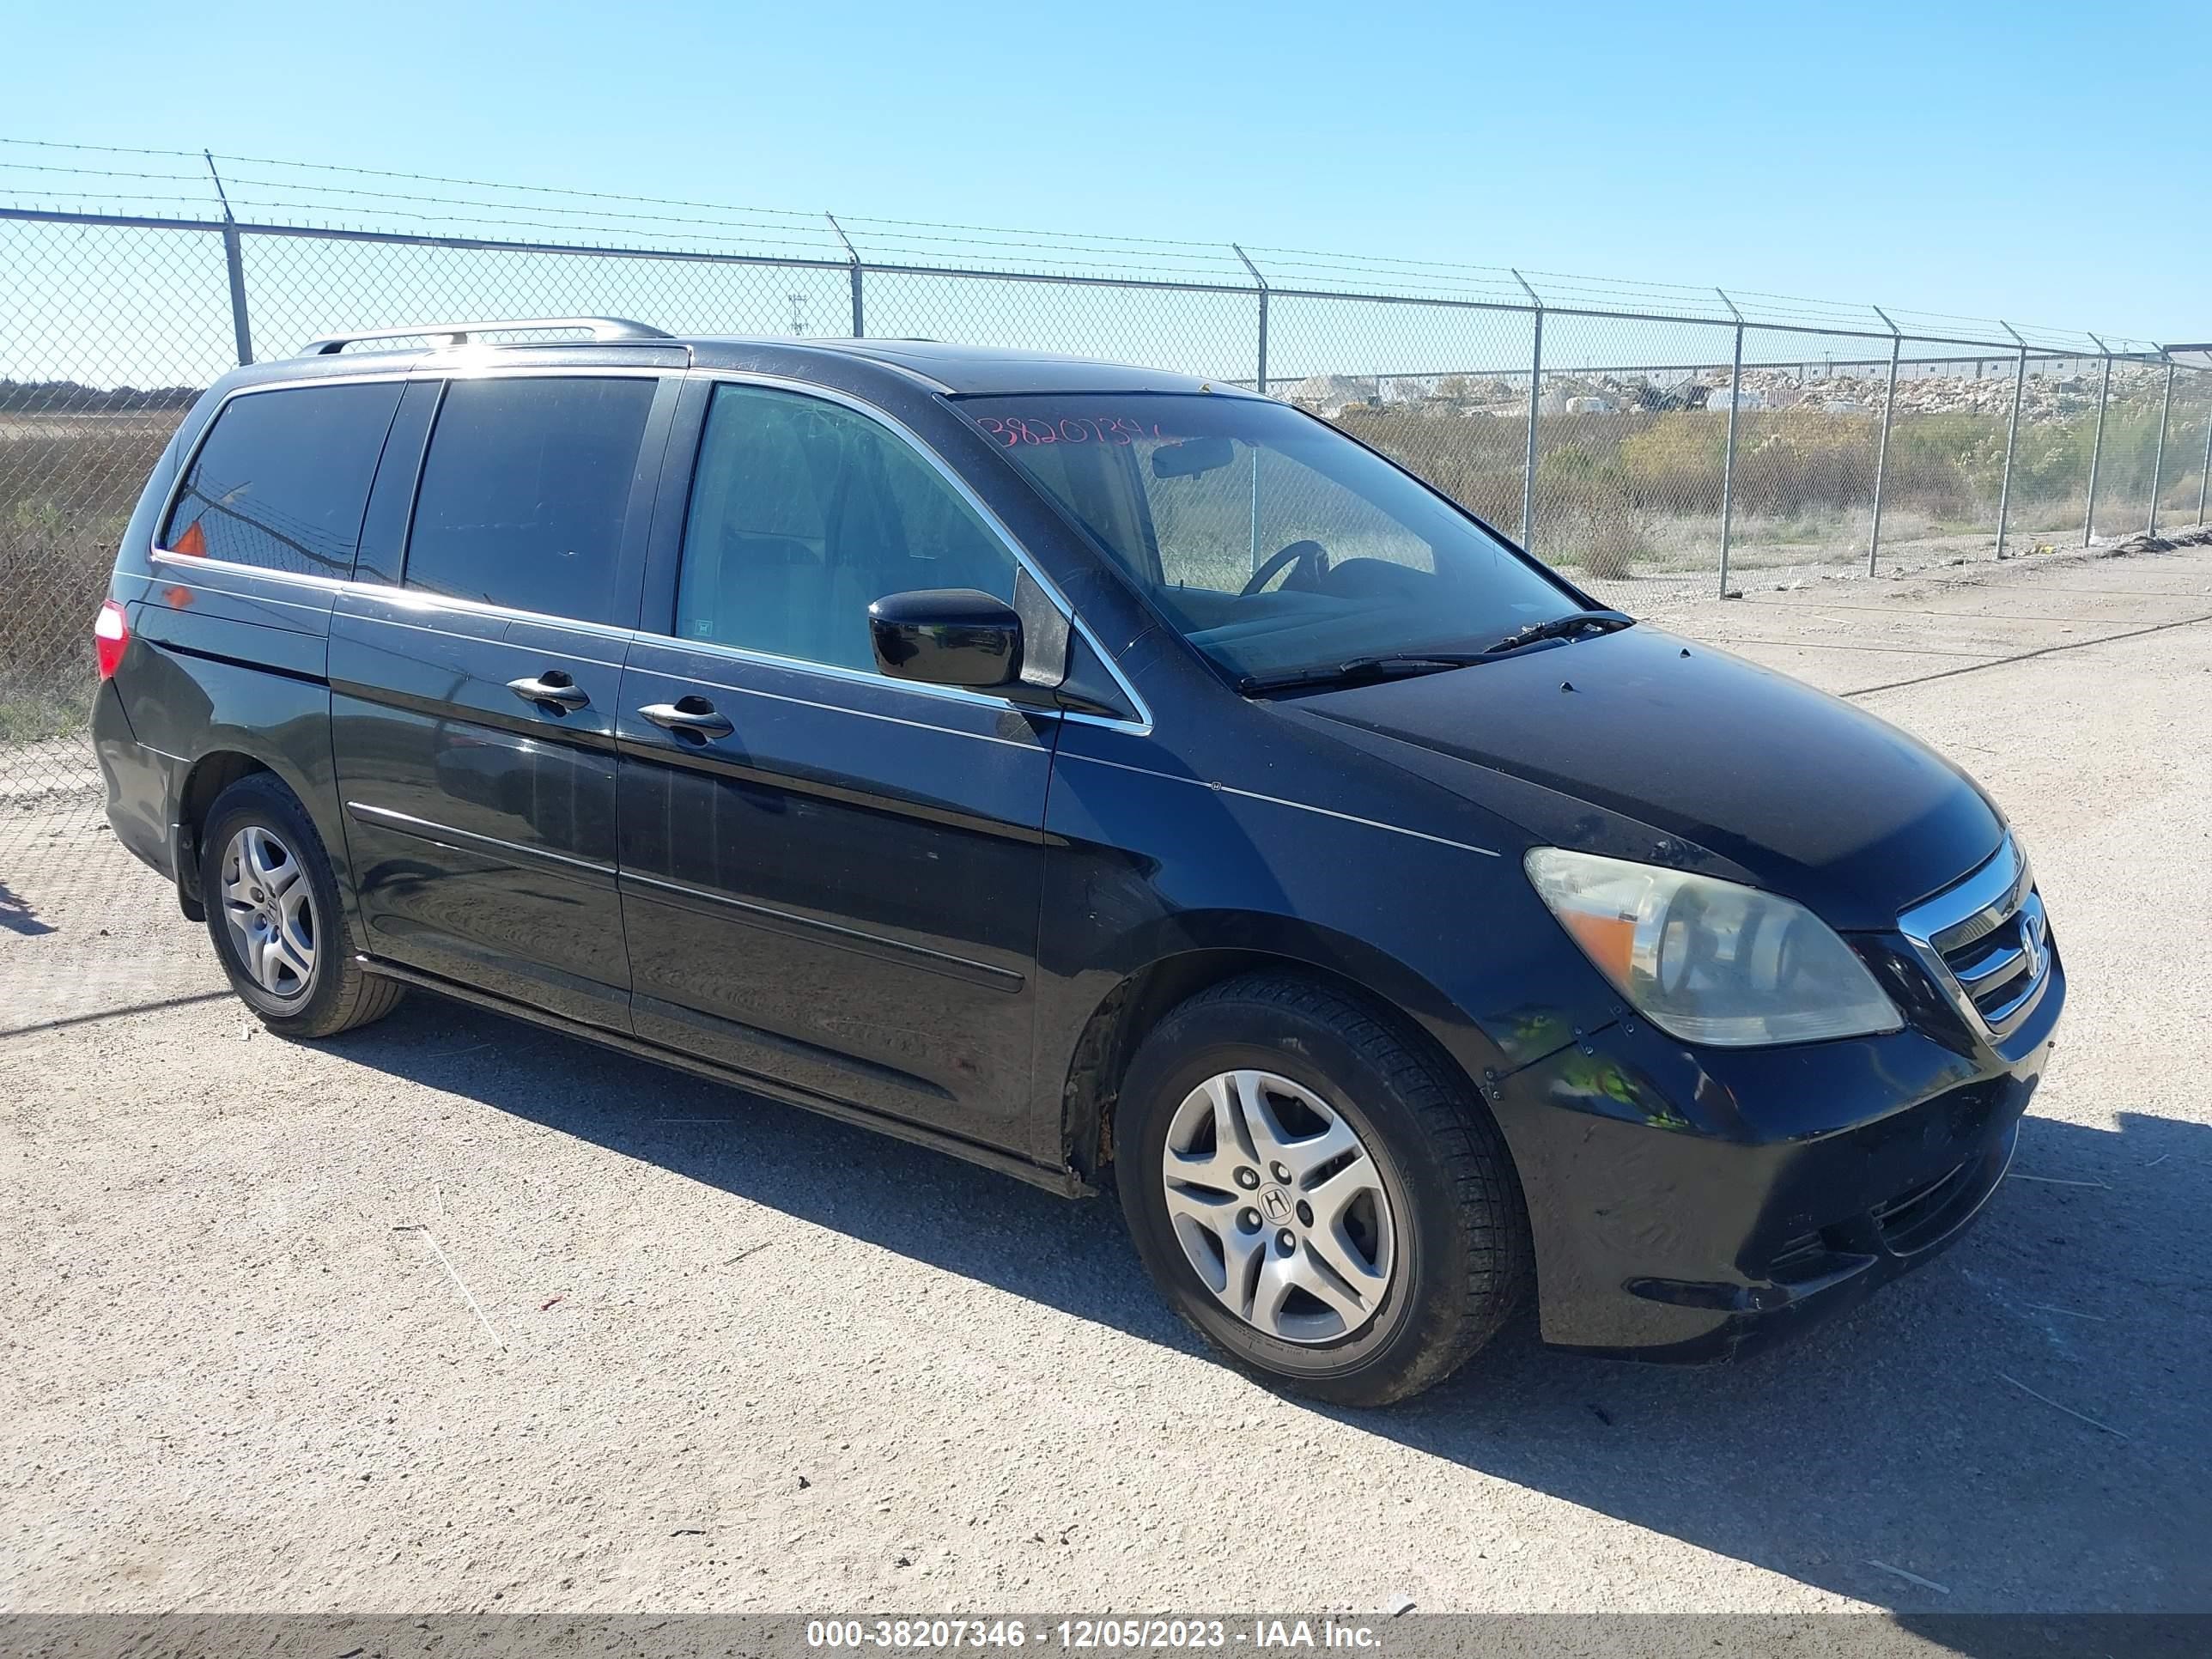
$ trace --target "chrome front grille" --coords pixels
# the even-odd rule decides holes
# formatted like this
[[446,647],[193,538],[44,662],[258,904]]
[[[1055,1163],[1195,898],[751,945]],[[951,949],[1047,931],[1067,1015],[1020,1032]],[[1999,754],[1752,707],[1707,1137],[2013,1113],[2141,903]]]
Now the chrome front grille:
[[1995,855],[1962,881],[1900,915],[1899,926],[1928,970],[1972,1029],[1996,1038],[2008,1035],[2032,1013],[2047,982],[2051,957],[2046,919],[2026,858],[2008,835]]

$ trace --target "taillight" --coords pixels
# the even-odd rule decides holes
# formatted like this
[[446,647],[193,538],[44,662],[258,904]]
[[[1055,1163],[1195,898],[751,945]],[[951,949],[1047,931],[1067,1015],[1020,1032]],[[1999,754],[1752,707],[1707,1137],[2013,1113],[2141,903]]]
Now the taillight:
[[103,682],[112,678],[119,665],[128,645],[130,635],[125,612],[120,605],[112,599],[102,602],[95,618],[94,629],[99,677]]

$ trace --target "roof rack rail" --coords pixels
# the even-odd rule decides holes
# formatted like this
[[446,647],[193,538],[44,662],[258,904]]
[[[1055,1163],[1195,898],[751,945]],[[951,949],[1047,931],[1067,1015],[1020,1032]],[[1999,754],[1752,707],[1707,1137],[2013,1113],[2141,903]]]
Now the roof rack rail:
[[467,343],[472,337],[490,332],[529,330],[570,329],[588,331],[593,343],[668,340],[674,337],[651,325],[632,320],[610,317],[558,317],[434,323],[318,337],[307,343],[301,355],[334,355],[349,344],[372,340],[441,337],[450,344]]

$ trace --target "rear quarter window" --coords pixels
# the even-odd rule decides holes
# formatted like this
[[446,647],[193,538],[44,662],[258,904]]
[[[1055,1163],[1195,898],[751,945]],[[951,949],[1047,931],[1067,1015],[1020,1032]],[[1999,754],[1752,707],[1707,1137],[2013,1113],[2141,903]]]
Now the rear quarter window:
[[167,550],[293,574],[343,578],[351,575],[367,500],[402,387],[396,382],[301,386],[244,392],[225,402],[194,457],[159,540]]

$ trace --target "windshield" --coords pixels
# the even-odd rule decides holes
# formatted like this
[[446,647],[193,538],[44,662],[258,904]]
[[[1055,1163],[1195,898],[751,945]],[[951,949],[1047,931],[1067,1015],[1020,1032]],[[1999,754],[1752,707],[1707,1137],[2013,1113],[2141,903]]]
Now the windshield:
[[1126,570],[1179,631],[1237,681],[1274,680],[1364,658],[1481,651],[1508,634],[1577,611],[1577,601],[1442,497],[1326,424],[1282,404],[1242,395],[1142,393],[963,398],[962,410]]

